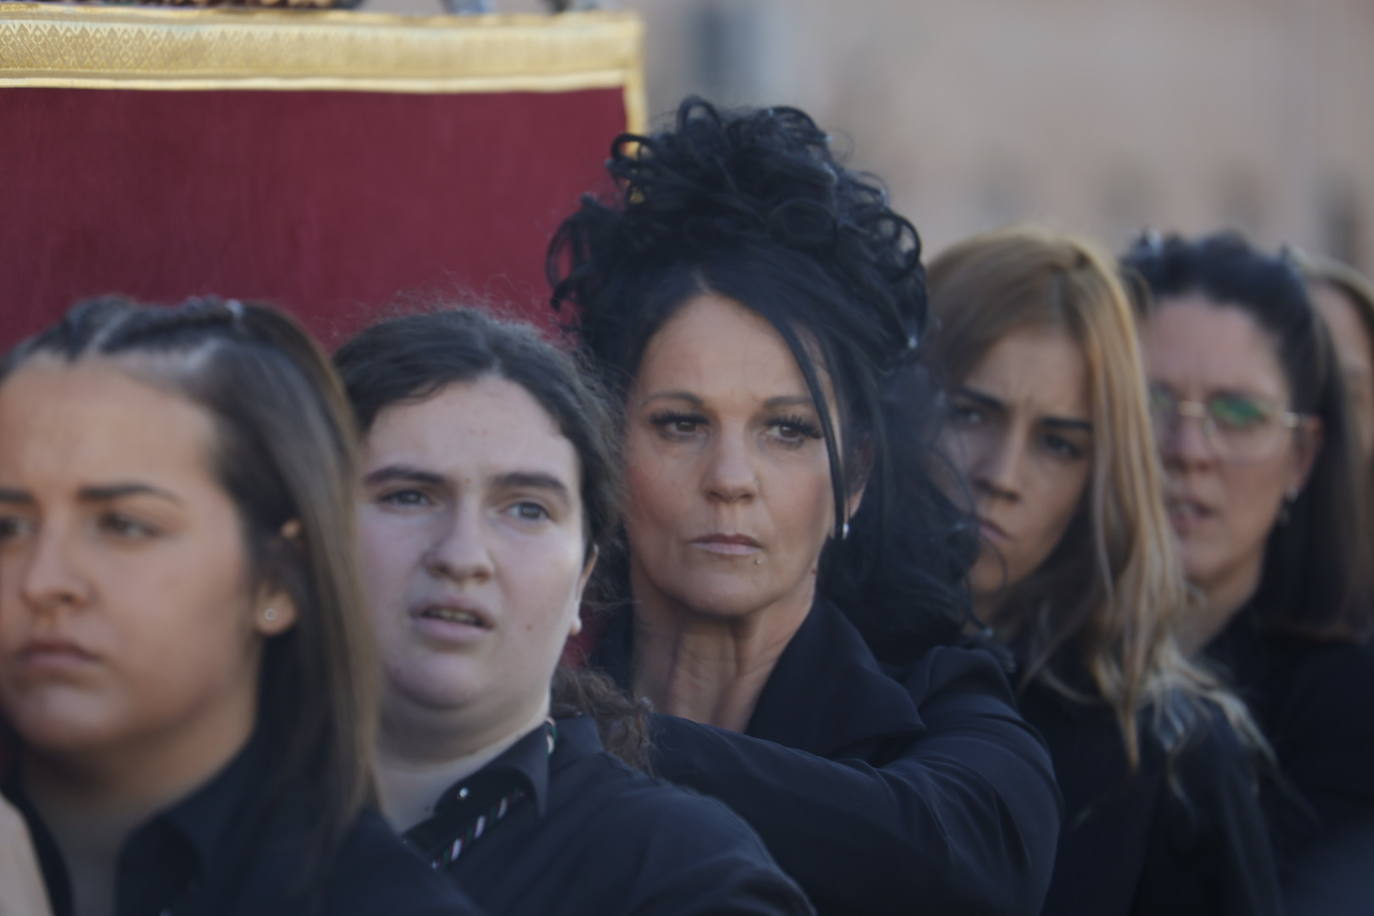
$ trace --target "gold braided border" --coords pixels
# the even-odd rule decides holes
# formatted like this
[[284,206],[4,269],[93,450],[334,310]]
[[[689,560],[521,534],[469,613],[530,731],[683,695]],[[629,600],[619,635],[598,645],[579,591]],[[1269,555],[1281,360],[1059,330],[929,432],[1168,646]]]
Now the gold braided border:
[[342,11],[75,6],[26,2],[0,2],[0,87],[111,88],[153,90],[327,90],[438,93],[526,91],[552,92],[623,87],[628,128],[640,132],[647,124],[643,70],[643,25],[633,13],[597,11],[556,15],[409,16]]

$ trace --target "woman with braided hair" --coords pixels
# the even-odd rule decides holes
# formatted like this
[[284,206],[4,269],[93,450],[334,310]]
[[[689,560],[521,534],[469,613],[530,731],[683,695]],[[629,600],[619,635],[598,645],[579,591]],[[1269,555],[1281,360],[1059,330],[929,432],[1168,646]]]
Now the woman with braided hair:
[[619,188],[614,201],[587,198],[556,234],[548,256],[554,305],[573,304],[579,342],[623,404],[628,502],[622,556],[607,556],[608,585],[621,596],[591,659],[654,706],[655,772],[730,803],[757,830],[780,865],[804,887],[821,913],[895,912],[1036,913],[1046,889],[1059,821],[1058,799],[1045,748],[1018,714],[998,659],[963,642],[968,602],[961,583],[976,546],[960,530],[960,514],[929,479],[935,400],[916,362],[926,312],[917,231],[890,207],[876,182],[837,163],[826,137],[802,111],[786,108],[730,113],[688,98],[670,130],[616,139],[608,167]]

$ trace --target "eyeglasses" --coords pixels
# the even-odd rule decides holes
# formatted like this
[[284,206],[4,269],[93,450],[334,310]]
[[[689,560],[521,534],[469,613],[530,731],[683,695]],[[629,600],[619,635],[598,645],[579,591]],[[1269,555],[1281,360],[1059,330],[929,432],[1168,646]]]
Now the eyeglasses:
[[1260,397],[1237,393],[1222,393],[1213,395],[1201,401],[1179,399],[1168,389],[1154,384],[1150,389],[1150,407],[1156,433],[1162,442],[1174,434],[1181,419],[1185,417],[1198,420],[1205,438],[1219,459],[1232,462],[1251,462],[1265,459],[1277,450],[1288,433],[1304,424],[1304,416]]

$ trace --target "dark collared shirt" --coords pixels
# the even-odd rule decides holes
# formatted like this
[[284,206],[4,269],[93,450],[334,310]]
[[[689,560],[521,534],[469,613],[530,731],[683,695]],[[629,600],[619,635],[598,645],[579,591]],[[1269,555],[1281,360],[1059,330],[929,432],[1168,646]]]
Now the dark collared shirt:
[[[483,830],[446,869],[482,909],[492,914],[586,914],[592,916],[623,914],[801,914],[813,912],[802,893],[775,865],[761,841],[741,819],[721,803],[659,781],[629,767],[605,752],[591,718],[557,719],[555,750],[549,755],[545,728],[536,729],[476,774],[449,787],[435,813],[447,801],[473,802],[472,813],[483,817],[493,801],[517,789],[526,794],[499,820],[485,824]],[[425,822],[409,833],[429,833],[425,850],[444,846]],[[453,821],[454,830],[471,833]]]
[[[936,646],[900,670],[884,670],[847,617],[827,602],[819,599],[778,660],[743,735],[664,714],[654,716],[655,768],[661,776],[724,800],[757,830],[780,865],[803,886],[820,912],[838,914],[911,913],[1038,913],[1049,879],[1060,819],[1059,797],[1045,745],[1017,712],[1011,690],[995,659],[984,650]],[[632,621],[623,612],[605,633],[592,658],[624,687],[630,683]]]
[[[460,916],[480,912],[449,882],[444,881],[398,839],[376,812],[364,811],[354,823],[333,858],[310,889],[300,886],[312,862],[308,850],[313,825],[307,812],[286,796],[271,804],[260,796],[271,774],[261,738],[255,739],[211,780],[134,831],[124,843],[117,861],[114,916],[263,916],[317,914],[332,916],[388,916],[411,914]],[[57,845],[24,795],[15,775],[5,792],[25,816],[38,853],[54,916],[70,916],[74,911],[69,879]]]

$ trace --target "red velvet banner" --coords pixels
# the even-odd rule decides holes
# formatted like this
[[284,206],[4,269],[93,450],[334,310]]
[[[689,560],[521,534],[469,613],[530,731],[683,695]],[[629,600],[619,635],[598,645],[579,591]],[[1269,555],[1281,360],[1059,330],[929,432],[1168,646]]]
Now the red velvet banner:
[[602,187],[609,142],[627,125],[623,90],[433,94],[341,91],[159,91],[0,87],[0,156],[5,182],[0,208],[0,346],[47,324],[78,298],[113,291],[161,302],[207,293],[271,301],[298,314],[329,345],[401,294],[453,296],[467,291],[509,304],[542,322],[549,321],[541,259],[549,235],[584,190]]

